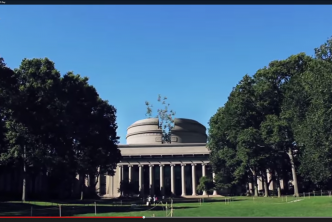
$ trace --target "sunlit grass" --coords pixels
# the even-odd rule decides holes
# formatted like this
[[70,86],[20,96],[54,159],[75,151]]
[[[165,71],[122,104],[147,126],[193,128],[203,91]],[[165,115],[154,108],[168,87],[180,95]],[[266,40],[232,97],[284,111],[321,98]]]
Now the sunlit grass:
[[[176,217],[332,217],[332,197],[324,196],[322,197],[301,198],[287,197],[287,203],[286,198],[258,197],[254,198],[250,197],[236,197],[231,201],[225,203],[224,198],[214,199],[217,202],[200,202],[197,198],[197,202],[185,203],[173,203],[173,216]],[[88,203],[62,203],[62,216],[130,216],[163,217],[170,216],[170,202],[167,203],[168,209],[166,210],[165,204],[159,204],[155,207],[140,206],[134,209],[130,205],[114,206],[114,203],[97,203],[97,215],[95,215],[95,203],[91,201]],[[58,203],[44,202],[29,202],[25,203],[17,202],[9,202],[5,203],[1,203],[0,210],[0,215],[39,216],[59,216],[60,212]]]

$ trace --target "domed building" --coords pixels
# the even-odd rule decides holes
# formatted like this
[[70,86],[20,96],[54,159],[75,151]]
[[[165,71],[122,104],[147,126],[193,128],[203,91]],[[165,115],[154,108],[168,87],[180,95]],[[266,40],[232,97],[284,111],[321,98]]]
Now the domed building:
[[134,183],[137,188],[135,192],[143,196],[146,195],[170,196],[207,195],[205,192],[201,194],[197,194],[196,190],[199,180],[203,176],[214,176],[209,165],[209,151],[206,146],[207,139],[206,128],[201,124],[195,120],[179,118],[175,119],[171,137],[171,143],[162,144],[162,132],[159,126],[159,120],[156,118],[141,119],[127,128],[126,145],[118,145],[123,157],[117,168],[116,172],[114,176],[105,176],[100,179],[100,195],[106,197],[120,197],[119,189],[121,181],[126,181]]

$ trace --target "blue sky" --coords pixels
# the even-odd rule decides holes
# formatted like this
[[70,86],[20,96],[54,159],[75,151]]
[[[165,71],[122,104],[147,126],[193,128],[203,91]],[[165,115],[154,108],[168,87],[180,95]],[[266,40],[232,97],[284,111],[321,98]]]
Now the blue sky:
[[4,6],[0,6],[0,55],[11,68],[17,68],[23,58],[48,58],[55,62],[56,68],[63,73],[70,71],[89,77],[91,84],[95,86],[102,98],[107,100],[117,108],[118,133],[121,138],[120,142],[125,144],[126,128],[135,121],[145,118],[146,108],[144,102],[149,101],[156,105],[158,93],[167,96],[172,109],[176,111],[176,117],[195,119],[208,127],[208,122],[211,117],[227,100],[229,93],[245,74],[253,75],[258,69],[263,67],[273,60],[284,59],[293,54],[303,52],[313,56],[313,49],[326,41],[332,34],[331,26],[332,22],[331,10],[332,6],[228,6],[224,5],[198,6],[191,5],[167,6],[156,5],[128,6],[101,5],[87,6]]

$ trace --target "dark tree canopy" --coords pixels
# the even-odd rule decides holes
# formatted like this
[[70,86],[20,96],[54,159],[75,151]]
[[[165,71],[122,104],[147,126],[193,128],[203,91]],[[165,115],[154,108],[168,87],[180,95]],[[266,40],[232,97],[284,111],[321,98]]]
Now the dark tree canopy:
[[308,180],[317,187],[322,187],[332,183],[332,152],[331,143],[332,127],[330,123],[332,119],[331,111],[332,103],[331,85],[332,81],[331,38],[324,44],[315,50],[315,58],[308,56],[303,53],[291,56],[285,60],[273,61],[266,67],[257,71],[252,77],[245,75],[232,91],[227,101],[210,120],[208,147],[211,151],[210,159],[214,170],[217,174],[216,179],[216,188],[220,190],[233,187],[240,187],[247,183],[251,183],[254,188],[254,195],[258,195],[257,178],[262,181],[265,196],[269,196],[268,187],[272,181],[276,184],[279,197],[281,192],[280,178],[286,181],[292,180],[294,196],[298,196],[301,189],[309,189],[306,185]]
[[[22,199],[26,200],[26,175],[33,175],[39,173],[47,173],[52,178],[61,177],[61,182],[57,183],[58,187],[72,183],[78,174],[83,184],[87,176],[93,181],[90,185],[90,191],[94,190],[99,174],[106,174],[113,175],[117,164],[121,158],[121,154],[117,146],[118,142],[116,118],[116,109],[106,101],[100,98],[95,88],[88,83],[88,78],[69,72],[62,76],[56,69],[53,62],[46,58],[44,59],[24,59],[18,69],[12,70],[6,66],[3,59],[0,60],[0,100],[1,104],[0,113],[1,118],[0,133],[0,164],[17,167],[23,171],[23,186]],[[81,198],[83,198],[83,189]]]

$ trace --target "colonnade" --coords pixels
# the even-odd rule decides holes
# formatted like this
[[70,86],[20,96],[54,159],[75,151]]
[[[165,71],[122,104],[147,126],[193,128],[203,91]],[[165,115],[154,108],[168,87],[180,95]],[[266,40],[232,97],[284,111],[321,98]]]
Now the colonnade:
[[[164,175],[164,169],[165,165],[170,165],[170,183],[171,193],[175,196],[175,169],[174,169],[177,164],[161,163],[163,164],[145,164],[149,166],[149,186],[150,196],[154,195],[154,168],[159,166],[160,170],[160,191],[161,195],[165,196]],[[196,196],[197,194],[196,166],[197,164],[201,164],[202,168],[202,176],[206,176],[206,163],[191,163],[192,192],[191,196]],[[131,183],[133,175],[132,176],[133,171],[132,169],[134,165],[129,163],[128,165],[122,164],[123,165],[118,165],[119,171],[118,175],[120,184],[124,178],[124,172],[123,167],[128,166],[128,179]],[[185,167],[189,163],[181,163],[181,178],[181,196],[187,196],[186,189],[186,174]],[[144,188],[143,169],[145,165],[137,164],[138,168],[138,184],[140,193],[144,195],[143,186]],[[217,195],[217,190],[213,190],[213,195]],[[215,173],[212,173],[213,181],[215,178]],[[202,195],[208,195],[205,190]]]

